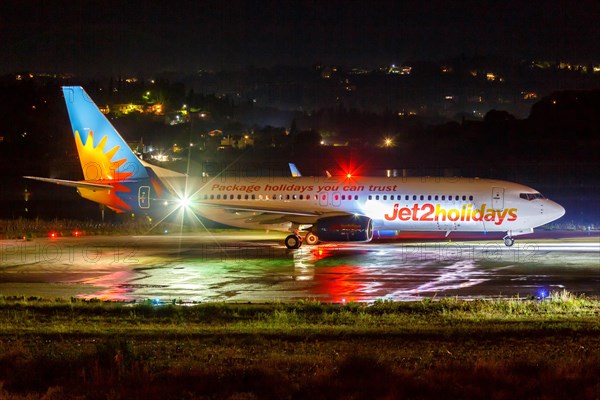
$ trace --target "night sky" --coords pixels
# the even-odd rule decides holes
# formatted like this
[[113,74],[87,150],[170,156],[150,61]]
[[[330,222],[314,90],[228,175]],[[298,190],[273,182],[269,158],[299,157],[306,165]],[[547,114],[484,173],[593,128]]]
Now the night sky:
[[114,1],[5,1],[0,4],[0,74],[18,71],[49,72],[71,72],[77,74],[148,74],[164,71],[190,72],[200,69],[236,69],[248,66],[298,65],[307,66],[318,63],[368,67],[419,60],[437,60],[464,55],[500,56],[511,61],[523,59],[567,60],[571,62],[600,63],[600,2],[596,0],[568,1],[301,1]]

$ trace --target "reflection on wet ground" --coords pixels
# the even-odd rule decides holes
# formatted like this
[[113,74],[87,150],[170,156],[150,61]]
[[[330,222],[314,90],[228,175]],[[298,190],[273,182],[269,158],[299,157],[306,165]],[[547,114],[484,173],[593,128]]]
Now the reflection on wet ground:
[[0,294],[51,297],[77,297],[122,300],[142,299],[179,300],[184,302],[205,301],[287,301],[299,299],[314,299],[327,302],[374,301],[378,299],[413,300],[434,296],[483,297],[540,296],[542,292],[565,289],[572,292],[600,296],[600,237],[592,235],[577,238],[520,240],[510,249],[497,241],[425,242],[379,242],[356,244],[305,246],[298,250],[288,250],[282,245],[280,234],[233,231],[201,235],[171,236],[102,237],[43,239],[30,242],[10,241],[0,242]]

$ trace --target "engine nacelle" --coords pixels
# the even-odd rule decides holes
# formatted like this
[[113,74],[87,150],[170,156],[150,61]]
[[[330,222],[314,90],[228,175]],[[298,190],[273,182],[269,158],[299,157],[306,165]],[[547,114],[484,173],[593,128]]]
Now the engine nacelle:
[[400,233],[398,230],[375,230],[373,236],[376,239],[393,239],[398,237]]
[[336,242],[341,242],[345,241],[354,242],[369,242],[373,237],[373,226],[372,221],[369,217],[363,216],[336,216],[323,218],[318,220],[316,225],[318,238],[323,241]]

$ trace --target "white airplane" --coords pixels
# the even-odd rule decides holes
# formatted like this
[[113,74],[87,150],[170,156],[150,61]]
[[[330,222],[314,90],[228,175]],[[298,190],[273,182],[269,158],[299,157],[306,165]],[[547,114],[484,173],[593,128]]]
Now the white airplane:
[[528,186],[505,181],[473,178],[437,178],[425,177],[397,178],[350,176],[303,177],[294,166],[290,177],[249,177],[218,175],[214,177],[192,177],[149,164],[138,158],[81,87],[62,87],[85,180],[76,181],[33,177],[25,177],[77,188],[80,196],[104,205],[118,212],[142,213],[161,216],[176,212],[192,212],[213,221],[240,228],[281,230],[290,233],[285,239],[286,248],[297,249],[304,243],[311,245],[320,242],[369,242],[377,231],[442,231],[448,235],[454,232],[504,232],[504,245],[513,246],[515,236],[532,233],[534,228],[552,222],[565,214],[564,208]]

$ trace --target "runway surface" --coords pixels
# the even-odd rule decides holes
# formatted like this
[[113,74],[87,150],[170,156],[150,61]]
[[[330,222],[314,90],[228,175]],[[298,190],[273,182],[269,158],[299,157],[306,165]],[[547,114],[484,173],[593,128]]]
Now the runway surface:
[[545,296],[551,291],[567,290],[574,293],[600,297],[600,238],[598,234],[584,233],[533,239],[519,238],[513,247],[507,248],[498,240],[452,241],[376,241],[366,244],[328,244],[316,246],[304,246],[298,250],[287,250],[282,243],[284,235],[279,233],[227,231],[197,235],[83,237],[0,242],[0,295],[8,296],[71,297],[129,300],[157,299],[166,302],[176,300],[187,302],[226,301],[245,302],[288,301],[300,299],[314,299],[326,302],[374,301],[378,299],[416,300],[428,297],[457,296],[461,298],[531,296]]

